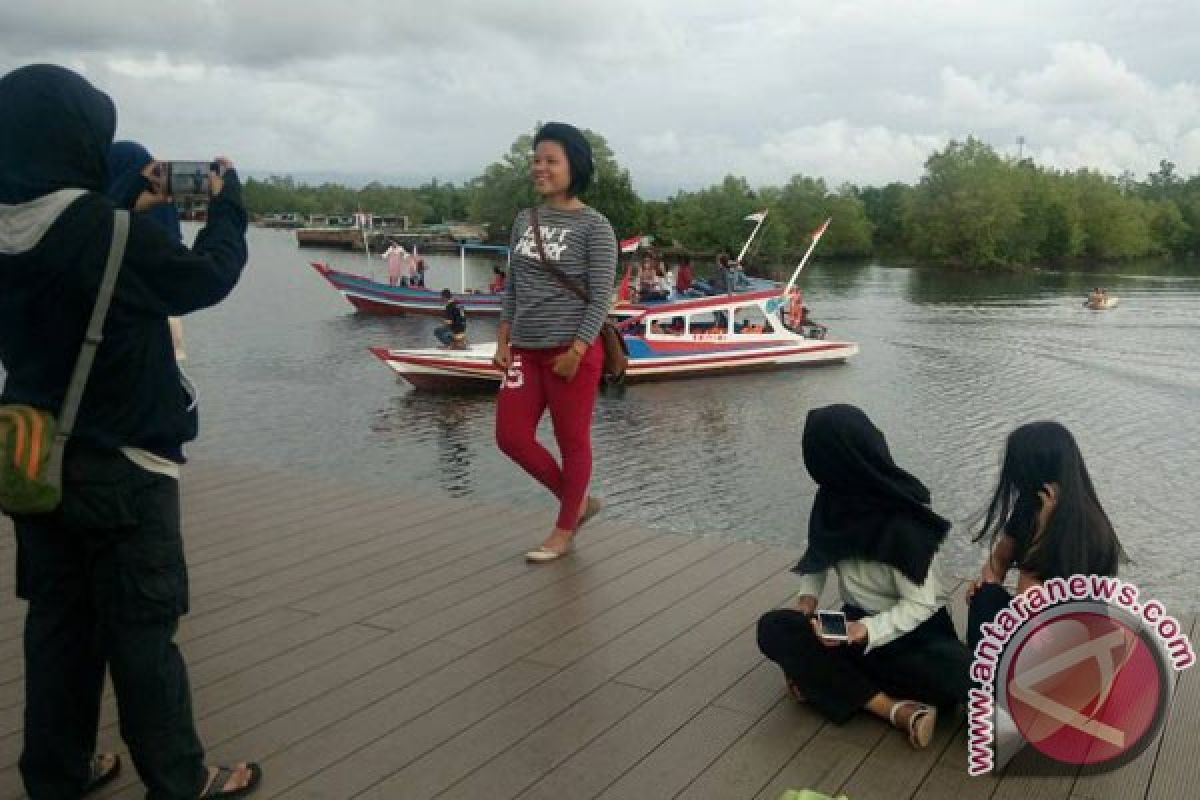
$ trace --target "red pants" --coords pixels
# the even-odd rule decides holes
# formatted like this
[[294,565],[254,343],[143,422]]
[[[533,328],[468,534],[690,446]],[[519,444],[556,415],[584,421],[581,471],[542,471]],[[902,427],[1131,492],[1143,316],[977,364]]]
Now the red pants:
[[[502,384],[497,403],[496,440],[501,450],[558,498],[560,507],[555,527],[573,531],[590,481],[592,466],[590,427],[603,364],[603,348],[598,337],[582,358],[576,375],[569,383],[552,372],[553,359],[566,348],[537,350],[513,348],[513,363]],[[561,456],[561,467],[550,452],[536,439],[537,426],[547,407],[550,412],[555,436]]]

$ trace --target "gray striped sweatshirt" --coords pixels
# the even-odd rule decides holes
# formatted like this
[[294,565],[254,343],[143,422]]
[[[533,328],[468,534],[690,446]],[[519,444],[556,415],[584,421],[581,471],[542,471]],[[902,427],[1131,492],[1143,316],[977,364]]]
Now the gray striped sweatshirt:
[[590,303],[586,304],[541,266],[528,210],[519,211],[513,226],[511,242],[511,265],[505,288],[502,319],[511,323],[511,344],[517,347],[540,349],[569,345],[574,337],[590,343],[595,340],[610,309],[613,293],[617,260],[617,243],[611,224],[601,213],[590,207],[567,211],[540,206],[538,212],[546,257],[590,294]]

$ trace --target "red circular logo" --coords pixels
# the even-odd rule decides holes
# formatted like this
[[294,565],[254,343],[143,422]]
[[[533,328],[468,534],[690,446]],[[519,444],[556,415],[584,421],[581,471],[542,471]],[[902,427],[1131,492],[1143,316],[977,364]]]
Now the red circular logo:
[[1154,645],[1114,615],[1080,610],[1059,614],[1035,626],[1013,651],[1006,677],[1007,709],[1022,736],[1050,759],[1069,764],[1101,764],[1140,751],[1151,738],[1162,715],[1168,693],[1160,658]]

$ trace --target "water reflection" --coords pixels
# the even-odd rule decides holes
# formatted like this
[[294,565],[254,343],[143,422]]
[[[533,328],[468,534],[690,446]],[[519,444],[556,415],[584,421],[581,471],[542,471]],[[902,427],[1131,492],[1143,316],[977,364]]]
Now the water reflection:
[[475,447],[491,445],[490,431],[481,430],[483,426],[475,423],[490,419],[495,400],[488,396],[468,396],[452,398],[432,394],[409,392],[398,397],[392,407],[380,415],[380,429],[393,433],[402,428],[426,428],[432,431],[432,440],[438,453],[438,484],[451,497],[464,497],[473,494],[475,489],[472,466]]

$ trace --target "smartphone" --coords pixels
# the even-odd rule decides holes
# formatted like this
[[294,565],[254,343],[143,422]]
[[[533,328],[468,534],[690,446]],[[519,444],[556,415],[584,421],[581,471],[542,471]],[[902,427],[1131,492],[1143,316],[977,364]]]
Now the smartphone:
[[193,161],[168,161],[162,163],[160,169],[161,184],[166,194],[172,197],[207,197],[209,193],[209,171],[220,172],[220,165],[215,162]]
[[824,610],[818,610],[817,615],[823,638],[839,641],[848,641],[847,621],[844,613],[840,611]]

